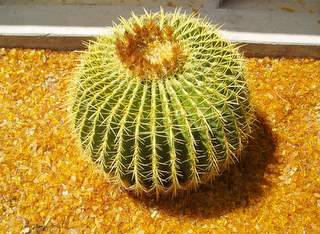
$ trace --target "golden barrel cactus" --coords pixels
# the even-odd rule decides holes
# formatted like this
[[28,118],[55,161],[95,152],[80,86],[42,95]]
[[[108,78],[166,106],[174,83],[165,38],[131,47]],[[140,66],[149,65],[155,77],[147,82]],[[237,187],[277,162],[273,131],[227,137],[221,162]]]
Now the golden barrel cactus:
[[78,135],[83,148],[93,161],[102,165],[105,171],[116,181],[128,189],[155,194],[168,193],[175,195],[178,190],[196,188],[200,184],[213,178],[226,168],[230,163],[236,162],[250,134],[253,117],[249,102],[249,96],[244,74],[243,58],[234,45],[221,37],[216,27],[212,25],[205,19],[177,11],[173,13],[166,13],[162,11],[154,13],[146,13],[140,16],[133,15],[128,21],[120,17],[120,24],[113,26],[113,34],[99,36],[96,41],[89,44],[88,49],[83,55],[75,76],[73,89],[71,90],[72,102],[72,116],[76,134]]

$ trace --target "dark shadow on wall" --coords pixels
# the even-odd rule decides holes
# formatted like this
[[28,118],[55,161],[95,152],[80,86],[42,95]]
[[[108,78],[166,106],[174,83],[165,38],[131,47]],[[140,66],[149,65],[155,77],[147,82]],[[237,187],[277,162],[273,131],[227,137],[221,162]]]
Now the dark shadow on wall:
[[176,198],[172,199],[168,198],[161,198],[157,201],[144,196],[139,198],[130,193],[131,197],[149,207],[155,208],[172,216],[182,216],[200,218],[218,217],[239,208],[246,208],[254,203],[259,202],[259,198],[265,195],[265,191],[270,191],[272,184],[265,178],[265,174],[276,173],[268,171],[268,165],[277,163],[274,157],[274,153],[276,145],[276,141],[264,119],[258,115],[258,120],[251,139],[242,155],[242,158],[239,164],[230,167],[230,169],[214,180],[211,184],[207,184],[200,186],[199,190],[195,192],[183,193],[179,194]]

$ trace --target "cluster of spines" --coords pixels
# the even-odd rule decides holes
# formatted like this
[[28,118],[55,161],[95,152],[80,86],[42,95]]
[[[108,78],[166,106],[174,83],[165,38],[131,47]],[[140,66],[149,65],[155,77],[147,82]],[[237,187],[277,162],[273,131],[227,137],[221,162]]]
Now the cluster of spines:
[[[168,190],[174,194],[181,188],[196,188],[200,183],[212,178],[231,163],[238,160],[239,154],[250,133],[253,117],[248,98],[248,92],[243,74],[243,60],[234,45],[224,40],[217,34],[217,30],[205,20],[177,12],[170,14],[161,13],[149,14],[143,17],[134,16],[128,21],[122,19],[113,36],[103,36],[89,46],[88,51],[84,53],[81,65],[79,65],[72,104],[73,121],[85,152],[96,162],[102,164],[105,169],[117,181],[139,193],[142,191],[160,193]],[[180,72],[161,79],[149,80],[141,79],[130,72],[120,59],[115,57],[117,37],[122,36],[123,30],[129,30],[135,22],[142,25],[145,18],[155,19],[161,29],[168,24],[174,29],[173,35],[183,46],[187,58]]]

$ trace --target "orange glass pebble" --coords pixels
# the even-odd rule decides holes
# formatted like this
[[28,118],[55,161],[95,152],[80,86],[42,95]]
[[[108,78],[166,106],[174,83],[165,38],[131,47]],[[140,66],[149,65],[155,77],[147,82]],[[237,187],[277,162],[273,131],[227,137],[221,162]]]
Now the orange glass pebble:
[[[240,164],[233,166],[211,184],[203,185],[198,192],[178,196],[175,200],[162,199],[155,201],[147,197],[138,198],[121,190],[107,181],[104,175],[82,158],[69,130],[67,118],[66,100],[69,75],[73,72],[78,56],[76,52],[56,52],[48,50],[12,49],[0,49],[0,231],[12,233],[146,233],[199,233],[320,233],[320,104],[320,61],[311,59],[247,59],[246,67],[252,102],[259,118],[254,136],[243,155]],[[136,27],[140,34],[145,34],[155,26],[150,23],[146,29]],[[167,38],[172,33],[168,27]],[[167,68],[175,64],[165,64]]]

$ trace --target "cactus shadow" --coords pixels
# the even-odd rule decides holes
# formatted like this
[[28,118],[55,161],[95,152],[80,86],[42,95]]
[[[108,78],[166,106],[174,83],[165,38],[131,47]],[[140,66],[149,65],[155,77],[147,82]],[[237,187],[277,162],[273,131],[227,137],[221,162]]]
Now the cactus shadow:
[[275,137],[272,135],[271,130],[265,120],[257,113],[257,122],[248,145],[242,154],[242,158],[239,164],[231,166],[229,170],[226,171],[216,178],[212,183],[202,185],[197,191],[179,194],[176,198],[172,199],[165,197],[156,200],[144,196],[140,197],[130,194],[132,198],[142,203],[150,208],[155,208],[171,216],[193,218],[203,218],[218,217],[233,211],[236,209],[245,208],[257,203],[262,196],[266,195],[266,191],[270,191],[272,184],[266,178],[264,174],[277,173],[269,169],[268,165],[277,164],[274,154],[276,143]]

